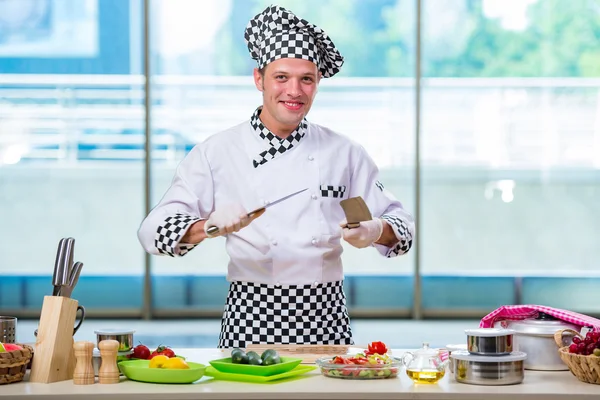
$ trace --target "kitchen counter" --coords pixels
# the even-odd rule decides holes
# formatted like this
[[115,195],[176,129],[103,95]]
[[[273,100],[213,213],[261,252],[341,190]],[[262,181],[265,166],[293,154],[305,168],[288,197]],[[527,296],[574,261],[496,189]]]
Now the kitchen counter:
[[[0,386],[0,397],[18,398],[26,395],[27,399],[48,398],[65,400],[86,398],[87,399],[135,400],[158,399],[238,399],[242,400],[257,399],[394,399],[478,399],[542,400],[564,398],[575,399],[600,399],[600,385],[589,384],[581,382],[568,371],[553,372],[525,371],[525,378],[522,384],[507,386],[481,386],[462,384],[455,381],[453,375],[448,371],[443,379],[436,384],[416,385],[406,376],[404,367],[397,378],[378,380],[349,380],[328,378],[321,375],[318,369],[291,379],[264,384],[221,381],[208,377],[204,377],[193,384],[175,385],[150,384],[130,381],[123,377],[119,384],[74,385],[71,380],[48,384],[30,383],[26,381]],[[229,354],[217,349],[176,349],[176,353],[185,356],[188,360],[208,364],[209,360],[225,357]],[[401,355],[405,350],[392,350],[394,354]]]

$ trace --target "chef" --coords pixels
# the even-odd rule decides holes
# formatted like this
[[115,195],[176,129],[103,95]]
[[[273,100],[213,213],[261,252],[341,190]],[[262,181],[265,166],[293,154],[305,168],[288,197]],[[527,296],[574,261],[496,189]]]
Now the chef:
[[[252,58],[258,62],[253,74],[255,86],[262,94],[263,102],[246,121],[212,136],[194,147],[178,166],[171,185],[159,203],[144,220],[139,228],[138,237],[145,250],[153,255],[185,256],[203,241],[223,235],[229,258],[227,278],[230,286],[222,319],[219,348],[244,347],[249,344],[354,344],[343,290],[342,239],[356,248],[374,247],[382,256],[390,258],[404,254],[411,248],[415,228],[413,219],[379,179],[377,166],[363,147],[340,134],[306,120],[321,79],[334,76],[343,65],[343,58],[323,30],[279,6],[270,6],[251,20],[245,31],[245,39]],[[360,223],[358,228],[348,229],[340,201],[355,196],[363,197],[374,219]],[[266,209],[265,214],[247,216],[248,212],[302,189],[306,190]],[[208,235],[209,226],[218,232]]]

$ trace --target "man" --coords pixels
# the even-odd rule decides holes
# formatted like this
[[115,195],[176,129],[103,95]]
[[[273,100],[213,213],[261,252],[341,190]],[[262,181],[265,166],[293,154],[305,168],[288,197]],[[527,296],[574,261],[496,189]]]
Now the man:
[[[249,343],[279,344],[353,344],[343,287],[340,238],[358,248],[373,246],[384,256],[392,257],[406,253],[411,248],[414,231],[414,220],[378,180],[378,169],[363,147],[326,128],[305,120],[315,97],[320,79],[336,75],[344,61],[330,39],[322,30],[279,6],[270,6],[251,20],[246,29],[245,38],[252,57],[259,64],[254,71],[254,83],[263,96],[263,105],[256,109],[250,120],[215,135],[194,147],[179,165],[172,184],[161,201],[143,221],[138,234],[140,241],[148,253],[184,256],[204,240],[225,235],[227,251],[230,257],[227,276],[230,286],[222,321],[219,348],[244,347]],[[375,218],[361,223],[358,228],[347,229],[340,200],[362,196]],[[246,215],[250,211],[302,189],[306,190],[270,208],[262,215]]]

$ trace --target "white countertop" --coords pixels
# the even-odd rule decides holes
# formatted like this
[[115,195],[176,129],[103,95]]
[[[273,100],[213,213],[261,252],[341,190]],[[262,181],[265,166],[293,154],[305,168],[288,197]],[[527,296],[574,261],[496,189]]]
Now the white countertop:
[[[600,399],[600,385],[589,384],[581,382],[568,371],[553,372],[525,371],[525,378],[522,384],[505,386],[480,386],[457,383],[454,379],[454,375],[448,371],[443,379],[436,384],[416,385],[407,376],[403,367],[397,378],[378,380],[352,380],[329,378],[321,375],[318,369],[288,380],[277,381],[266,384],[222,381],[208,377],[204,377],[193,384],[169,385],[143,383],[130,381],[122,377],[119,384],[74,385],[71,380],[47,384],[23,382],[4,385],[0,385],[0,397],[7,396],[11,398],[25,396],[29,399],[50,397],[63,400],[84,398],[91,399],[131,400],[154,399],[238,399],[242,400],[259,399],[345,399],[476,399],[545,400],[554,398],[593,399]],[[208,365],[209,360],[226,357],[228,353],[215,349],[176,349],[176,353],[185,357],[190,361],[199,362]],[[403,354],[404,350],[394,348],[393,353],[397,355]]]

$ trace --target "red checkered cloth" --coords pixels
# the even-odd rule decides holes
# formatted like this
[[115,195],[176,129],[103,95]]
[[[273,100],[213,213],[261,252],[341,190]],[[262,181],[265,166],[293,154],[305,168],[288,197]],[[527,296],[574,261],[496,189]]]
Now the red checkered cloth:
[[536,317],[539,311],[569,323],[583,327],[589,327],[596,331],[600,331],[600,320],[586,315],[566,310],[537,305],[509,305],[507,306],[502,306],[482,318],[479,326],[482,328],[489,328],[494,326],[495,322],[505,320],[521,320]]

